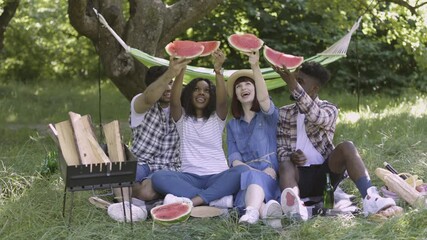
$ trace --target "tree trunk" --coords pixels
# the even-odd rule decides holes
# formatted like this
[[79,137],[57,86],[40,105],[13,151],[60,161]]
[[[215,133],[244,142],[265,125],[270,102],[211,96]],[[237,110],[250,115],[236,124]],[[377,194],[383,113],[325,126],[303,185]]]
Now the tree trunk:
[[99,13],[101,13],[109,24],[119,36],[130,46],[155,56],[162,56],[164,52],[164,47],[177,36],[201,19],[216,7],[222,0],[182,0],[170,6],[168,6],[160,0],[129,0],[129,18],[125,19],[123,12],[124,3],[120,0],[68,0],[68,11],[70,22],[77,31],[91,40],[96,48],[101,60],[105,73],[113,82],[122,94],[129,100],[135,95],[141,92],[145,89],[144,79],[147,68],[141,63],[135,59],[123,49],[107,29],[100,27],[94,12],[92,8],[96,8]]
[[4,46],[3,44],[4,36],[5,31],[11,20],[15,14],[17,9],[19,5],[20,0],[10,0],[4,2],[3,11],[0,16],[0,50],[2,50]]

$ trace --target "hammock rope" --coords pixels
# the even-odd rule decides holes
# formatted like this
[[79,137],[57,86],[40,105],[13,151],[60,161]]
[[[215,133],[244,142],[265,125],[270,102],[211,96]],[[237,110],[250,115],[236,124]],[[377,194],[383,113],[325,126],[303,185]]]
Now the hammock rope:
[[[304,60],[303,62],[314,61],[324,65],[334,62],[346,56],[347,50],[353,33],[358,29],[361,20],[361,16],[354,24],[348,33],[324,51]],[[100,23],[109,30],[123,48],[136,59],[148,67],[159,65],[169,66],[169,61],[165,59],[153,56],[135,48],[128,46],[109,25],[102,15],[94,8],[93,10],[98,17]],[[215,74],[212,68],[198,67],[188,65],[184,77],[184,82],[188,82],[197,77],[206,78],[211,80],[215,80]],[[260,68],[269,90],[275,89],[286,85],[279,75],[271,68]],[[229,76],[237,70],[224,70],[224,79],[227,80]],[[295,69],[289,69],[292,71]]]

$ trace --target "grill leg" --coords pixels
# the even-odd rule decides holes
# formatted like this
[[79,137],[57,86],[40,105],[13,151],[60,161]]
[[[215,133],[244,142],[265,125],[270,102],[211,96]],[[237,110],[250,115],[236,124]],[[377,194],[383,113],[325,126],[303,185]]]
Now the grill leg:
[[[128,194],[130,205],[132,206],[132,202],[131,189],[132,191],[131,187],[128,187]],[[133,229],[133,218],[132,211],[132,207],[131,208],[130,214],[131,226],[132,231]]]
[[65,217],[65,210],[66,200],[67,190],[65,186],[64,188],[63,201],[63,205],[62,216]]
[[[120,187],[121,193],[122,204],[123,208],[124,220],[125,224],[127,222],[126,213],[126,209],[124,197],[123,189],[124,188]],[[130,216],[132,216],[132,209],[130,205]]]
[[68,220],[68,226],[71,226],[72,212],[74,203],[73,199],[74,201],[74,193],[75,192],[71,191],[71,198],[70,202],[71,200],[70,206]]

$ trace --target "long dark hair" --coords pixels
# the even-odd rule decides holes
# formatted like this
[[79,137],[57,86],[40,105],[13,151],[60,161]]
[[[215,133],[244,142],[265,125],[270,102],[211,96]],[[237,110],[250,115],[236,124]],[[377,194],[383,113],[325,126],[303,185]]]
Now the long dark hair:
[[256,96],[256,89],[254,79],[244,76],[237,78],[233,85],[233,95],[231,103],[231,110],[233,117],[237,119],[239,118],[244,114],[241,102],[237,99],[236,90],[235,92],[236,85],[242,82],[251,82],[254,86],[255,91],[254,94],[255,94],[254,99],[252,102],[252,106],[250,110],[255,112],[259,112],[260,110],[260,106],[258,100]]
[[196,117],[196,111],[194,106],[192,102],[192,97],[193,93],[195,90],[198,82],[203,81],[204,81],[208,84],[209,88],[209,95],[210,93],[209,101],[206,107],[203,111],[203,118],[207,120],[216,109],[216,88],[214,84],[209,80],[204,78],[195,78],[189,83],[185,86],[182,92],[181,97],[181,102],[182,106],[184,109],[186,114],[191,117]]

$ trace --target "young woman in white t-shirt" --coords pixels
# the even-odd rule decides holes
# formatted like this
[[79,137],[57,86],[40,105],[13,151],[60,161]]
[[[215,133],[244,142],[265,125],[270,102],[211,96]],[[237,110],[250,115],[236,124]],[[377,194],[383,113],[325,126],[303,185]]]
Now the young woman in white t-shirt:
[[245,166],[229,169],[222,147],[222,134],[225,126],[227,113],[227,96],[225,84],[221,69],[225,57],[222,51],[218,50],[212,54],[214,61],[214,67],[216,78],[216,87],[210,80],[202,78],[193,79],[183,90],[183,76],[185,69],[177,77],[172,88],[170,108],[172,118],[176,122],[181,144],[181,152],[182,172],[160,171],[153,174],[152,179],[154,189],[161,194],[166,195],[164,202],[165,204],[178,201],[191,201],[194,206],[208,204],[223,207],[232,207],[232,197],[240,188],[240,173],[249,169]]

